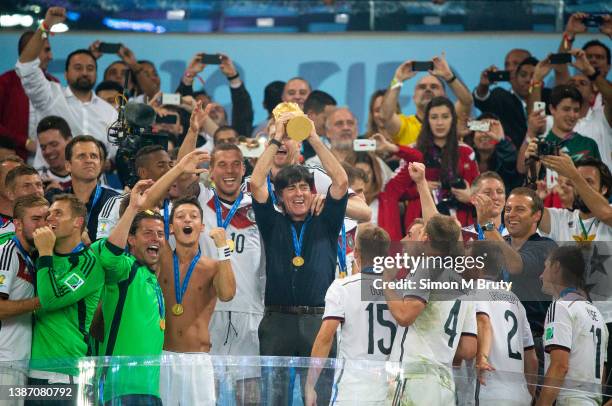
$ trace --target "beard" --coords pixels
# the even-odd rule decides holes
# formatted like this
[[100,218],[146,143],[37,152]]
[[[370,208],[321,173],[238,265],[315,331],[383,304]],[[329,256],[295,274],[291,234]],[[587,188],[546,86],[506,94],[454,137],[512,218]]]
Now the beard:
[[88,92],[92,90],[94,86],[94,83],[87,78],[78,78],[77,80],[70,83],[71,88],[81,92]]

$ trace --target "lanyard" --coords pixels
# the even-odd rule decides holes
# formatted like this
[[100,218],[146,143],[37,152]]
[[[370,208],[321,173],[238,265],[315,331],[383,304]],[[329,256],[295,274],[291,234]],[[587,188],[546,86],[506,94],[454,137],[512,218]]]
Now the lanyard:
[[216,214],[217,224],[218,227],[222,227],[226,230],[239,207],[240,204],[243,197],[243,193],[241,192],[236,200],[231,207],[227,216],[224,221],[222,216],[222,212],[221,203],[215,190],[214,193],[214,201]]
[[180,272],[178,258],[175,250],[173,253],[174,283],[176,303],[178,304],[182,304],[182,300],[187,288],[190,278],[195,267],[200,258],[201,254],[200,248],[198,252],[191,262],[182,285],[180,285]]
[[[485,240],[484,233],[484,232],[479,224],[475,224],[475,227],[478,233],[478,240],[480,241]],[[505,230],[505,228],[503,224],[500,224],[499,228],[498,226],[498,231],[503,237],[503,233]]]
[[23,258],[29,271],[32,273],[34,272],[35,268],[34,264],[27,251],[26,251],[21,243],[17,237],[18,236],[13,236],[12,239],[14,242],[19,252]]
[[169,234],[170,236],[169,229],[169,203],[168,199],[165,199],[163,203],[164,223],[164,233],[167,241],[169,238]]
[[96,184],[96,187],[92,203],[89,210],[88,211],[86,221],[87,226],[89,226],[89,222],[91,214],[94,208],[100,199],[102,192],[102,188],[100,184]]
[[291,227],[293,243],[294,248],[296,257],[301,257],[303,241],[304,234],[307,227],[312,217],[309,215],[304,222],[301,229],[299,238],[297,237],[297,233],[294,224],[291,224]]
[[83,249],[85,249],[86,248],[84,243],[82,242],[80,242],[71,252],[71,254],[77,253]]
[[562,290],[559,295],[559,298],[561,298],[573,292],[577,293],[577,289],[572,287],[569,287]]
[[158,283],[155,283],[154,287],[157,298],[158,304],[158,309],[161,321],[165,319],[165,304],[162,292],[160,287]]
[[267,184],[268,192],[271,197],[273,205],[277,205],[277,201],[274,190],[272,188],[272,184],[270,179],[270,175],[268,173],[267,180]]
[[595,223],[599,223],[599,219],[594,219],[591,223],[587,231],[584,224],[581,218],[579,217],[578,216],[580,226],[582,231],[584,241],[589,241],[589,233],[591,229]]
[[341,243],[338,243],[337,249],[338,261],[340,268],[340,274],[344,276],[346,274],[347,270],[346,257],[347,253],[346,236],[346,232],[344,223],[343,222],[341,232]]

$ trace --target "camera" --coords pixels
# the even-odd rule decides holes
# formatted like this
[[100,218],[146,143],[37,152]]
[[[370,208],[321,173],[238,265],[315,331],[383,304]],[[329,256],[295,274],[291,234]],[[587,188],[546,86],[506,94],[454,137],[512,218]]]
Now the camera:
[[458,176],[448,181],[443,181],[439,190],[440,196],[437,206],[438,211],[442,214],[450,215],[450,209],[457,209],[462,203],[457,200],[451,192],[451,188],[458,189],[466,189],[467,185],[462,177],[458,177]]
[[553,142],[541,140],[537,142],[537,150],[536,155],[539,157],[547,155],[559,155],[559,148],[557,144]]

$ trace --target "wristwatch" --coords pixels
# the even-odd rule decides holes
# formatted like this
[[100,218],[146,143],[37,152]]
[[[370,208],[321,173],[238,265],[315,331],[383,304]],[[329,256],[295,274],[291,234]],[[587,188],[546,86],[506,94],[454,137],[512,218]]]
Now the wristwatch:
[[494,231],[495,229],[495,224],[491,221],[489,221],[483,225],[481,225],[481,228],[485,231]]

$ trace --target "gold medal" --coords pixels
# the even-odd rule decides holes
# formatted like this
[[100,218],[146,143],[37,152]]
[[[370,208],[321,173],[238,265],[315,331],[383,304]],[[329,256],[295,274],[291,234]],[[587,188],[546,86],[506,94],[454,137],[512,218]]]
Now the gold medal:
[[173,304],[172,311],[174,315],[179,316],[183,314],[184,310],[182,304],[178,303],[174,305]]
[[293,265],[297,267],[301,267],[304,263],[305,262],[303,257],[299,256],[295,256],[292,261]]
[[234,252],[235,246],[235,244],[233,240],[232,239],[228,239],[227,242],[227,244],[231,252]]
[[159,326],[160,324],[160,328],[163,332],[165,330],[166,326],[165,319],[160,319]]

